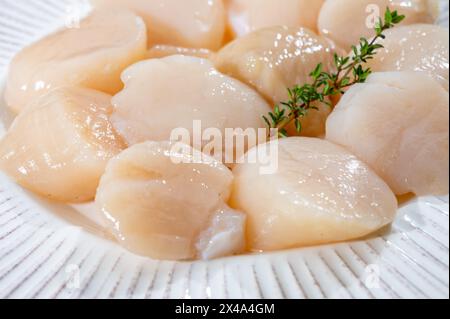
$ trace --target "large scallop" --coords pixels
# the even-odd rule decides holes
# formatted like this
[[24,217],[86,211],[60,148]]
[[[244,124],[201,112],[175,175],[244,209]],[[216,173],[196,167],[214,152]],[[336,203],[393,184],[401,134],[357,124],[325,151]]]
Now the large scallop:
[[[235,167],[233,171],[235,177],[231,203],[233,207],[246,213],[248,224],[247,231],[248,245],[251,250],[277,250],[349,240],[365,236],[387,225],[392,222],[397,210],[397,200],[387,184],[364,163],[344,148],[320,139],[300,137],[292,137],[260,145],[250,150],[244,163]],[[274,169],[269,175],[261,170],[267,163],[267,159],[260,154],[268,154]]]
[[19,113],[29,103],[41,95],[56,87],[74,85],[98,90],[110,94],[116,94],[123,86],[120,80],[120,74],[128,66],[145,57],[146,53],[146,31],[144,21],[129,11],[103,10],[93,12],[90,16],[80,22],[80,26],[61,30],[27,47],[16,55],[10,66],[5,95],[6,101],[10,108]]
[[[281,26],[277,26],[256,31],[235,40],[222,49],[212,58],[216,67],[220,71],[240,80],[254,88],[274,105],[288,100],[288,88],[292,88],[296,85],[302,85],[311,82],[310,73],[321,62],[325,71],[334,71],[334,52],[339,51],[332,42],[305,28],[292,28]],[[317,136],[324,133],[325,121],[330,111],[329,107],[325,105],[320,105],[320,111],[312,111],[303,122],[303,135]]]
[[111,96],[94,90],[72,87],[55,89],[40,97],[16,118],[6,135],[0,142],[0,168],[25,188],[52,200],[74,203],[88,201],[94,199],[100,177],[103,173],[108,161],[122,150],[125,146],[121,139],[115,132],[108,118],[112,111]]
[[368,65],[374,72],[395,71],[411,71],[424,72],[440,82],[447,91],[449,87],[449,33],[448,29],[439,26],[427,24],[416,24],[418,25],[403,26],[386,31],[386,39],[379,42],[385,47],[376,53],[373,59],[368,61]]
[[226,203],[229,199],[233,177],[231,171],[218,161],[195,150],[186,144],[163,142],[146,142],[127,149],[110,162],[102,179],[97,193],[96,202],[103,215],[108,227],[122,245],[138,254],[158,259],[181,260],[200,258],[207,259],[241,252],[244,246],[245,215],[228,207]]
[[386,73],[375,73],[368,78],[367,83],[355,85],[346,93],[330,116],[327,123],[327,139],[344,146],[372,167],[390,186],[397,195],[412,193],[419,195],[446,195],[449,190],[449,94],[434,80],[423,73],[409,72],[388,72]]
[[[115,108],[111,120],[118,131],[130,145],[148,141],[164,141],[178,139],[173,137],[183,130],[188,137],[182,140],[199,149],[214,144],[212,155],[220,157],[225,156],[229,158],[228,164],[234,160],[234,151],[245,143],[233,142],[235,136],[240,136],[247,140],[245,132],[249,128],[256,136],[258,129],[266,129],[262,116],[270,112],[270,107],[254,90],[234,79],[219,73],[208,60],[192,57],[178,55],[159,59],[153,59],[140,62],[132,66],[124,72],[122,77],[125,83],[125,89],[115,96],[112,101]],[[249,147],[255,145],[257,139],[251,139]],[[240,130],[233,136],[226,131]],[[205,136],[210,131],[211,138]],[[246,149],[238,149],[243,153]]]
[[148,39],[150,45],[156,45],[164,44],[192,48],[204,48],[212,50],[219,49],[223,41],[225,32],[226,16],[224,5],[222,0],[90,0],[98,7],[118,7],[130,9],[143,18],[147,25],[148,31]]
[[406,15],[406,19],[401,24],[430,23],[434,23],[438,16],[439,8],[439,4],[437,0],[327,0],[322,7],[320,13],[318,20],[318,27],[321,34],[326,36],[336,42],[336,44],[349,51],[352,45],[357,45],[361,37],[370,38],[375,36],[375,26],[378,22],[380,16],[383,16],[387,6],[392,10],[396,10],[401,14]]

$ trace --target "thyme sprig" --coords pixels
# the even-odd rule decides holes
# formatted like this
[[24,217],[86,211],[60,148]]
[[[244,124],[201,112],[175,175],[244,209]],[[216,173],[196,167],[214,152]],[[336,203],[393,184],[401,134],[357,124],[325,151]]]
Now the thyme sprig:
[[385,12],[384,21],[381,17],[375,28],[376,36],[370,41],[362,37],[357,46],[352,46],[352,54],[348,56],[340,56],[335,53],[334,56],[335,72],[330,73],[324,72],[322,63],[318,64],[310,74],[312,80],[310,84],[299,85],[288,89],[289,100],[275,106],[273,111],[263,118],[272,133],[275,128],[279,137],[288,137],[287,127],[293,122],[297,132],[301,134],[302,128],[302,124],[301,120],[307,116],[309,111],[318,111],[317,102],[323,103],[331,107],[333,107],[329,100],[330,97],[344,94],[347,88],[357,83],[362,83],[366,81],[372,70],[364,65],[376,55],[377,51],[384,46],[377,41],[386,37],[384,32],[398,24],[405,19],[405,15],[399,15],[397,11],[391,11],[388,7]]

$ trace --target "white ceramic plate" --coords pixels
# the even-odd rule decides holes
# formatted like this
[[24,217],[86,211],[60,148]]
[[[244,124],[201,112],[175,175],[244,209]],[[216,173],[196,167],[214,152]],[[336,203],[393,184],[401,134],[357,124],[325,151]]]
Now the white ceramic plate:
[[[209,262],[184,263],[155,261],[134,256],[107,239],[94,222],[79,216],[73,208],[46,203],[23,190],[0,174],[0,298],[251,298],[449,298],[449,199],[435,197],[416,199],[402,207],[392,228],[364,240],[349,243],[268,254],[228,258]],[[35,40],[87,10],[84,1],[38,0],[0,0],[0,75],[5,73],[9,61],[18,50]],[[448,1],[444,1],[440,23],[448,27]],[[3,121],[8,121],[4,107],[0,107]]]

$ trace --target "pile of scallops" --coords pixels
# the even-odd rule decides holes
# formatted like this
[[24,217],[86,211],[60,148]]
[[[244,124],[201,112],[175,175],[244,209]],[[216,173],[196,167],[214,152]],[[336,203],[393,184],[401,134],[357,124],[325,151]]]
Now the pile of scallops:
[[[23,187],[52,201],[70,204],[94,202],[108,229],[122,246],[137,254],[157,259],[178,260],[209,259],[247,252],[271,251],[352,240],[366,236],[392,223],[398,208],[399,196],[410,194],[420,196],[449,194],[449,29],[437,26],[438,3],[434,0],[94,0],[90,14],[76,27],[62,29],[23,49],[11,62],[5,92],[6,105],[17,116],[0,143],[0,169]],[[387,31],[382,50],[368,63],[373,71],[367,82],[352,86],[333,107],[322,105],[303,119],[301,136],[292,130],[291,137],[246,146],[244,158],[230,164],[208,154],[202,154],[200,162],[190,161],[208,141],[175,148],[170,134],[176,127],[193,131],[193,122],[201,121],[203,128],[263,129],[267,126],[262,118],[277,104],[288,99],[288,88],[309,83],[311,71],[321,62],[328,73],[333,71],[335,53],[345,56],[361,37],[374,37],[374,23],[387,7],[407,16],[401,25]],[[277,169],[270,174],[261,174],[262,162],[247,160],[274,147],[278,150]]]

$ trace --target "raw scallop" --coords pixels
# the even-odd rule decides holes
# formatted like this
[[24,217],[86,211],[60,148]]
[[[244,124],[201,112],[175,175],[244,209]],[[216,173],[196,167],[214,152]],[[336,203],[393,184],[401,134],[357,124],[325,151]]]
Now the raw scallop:
[[72,203],[88,201],[94,199],[99,180],[104,171],[107,162],[124,148],[124,144],[114,131],[108,117],[112,110],[110,102],[111,96],[103,93],[87,89],[66,87],[55,89],[40,97],[18,116],[5,136],[0,142],[0,168],[24,187],[36,193],[53,200]]
[[[221,146],[217,144],[212,155],[227,155],[230,160],[227,164],[232,161],[232,154],[236,148],[227,147],[227,141],[232,141],[233,137],[226,133],[226,129],[253,129],[254,133],[258,128],[265,129],[265,124],[261,117],[271,111],[270,107],[255,91],[238,81],[219,73],[208,60],[178,55],[160,59],[153,59],[137,63],[125,71],[122,77],[125,83],[125,89],[112,99],[115,110],[111,120],[118,131],[130,145],[148,141],[161,141],[174,140],[174,130],[185,129],[191,138],[192,145],[198,149],[206,147],[219,138],[201,140],[206,129],[215,129],[220,135]],[[192,140],[199,131],[199,145]],[[195,129],[195,122],[200,124],[199,130]],[[237,147],[242,144],[233,143]],[[249,147],[256,145],[250,143]]]
[[334,41],[339,46],[349,51],[352,45],[357,45],[361,37],[370,38],[376,35],[374,29],[379,19],[380,15],[383,16],[387,6],[392,10],[396,10],[401,14],[406,15],[406,19],[401,24],[430,23],[434,23],[438,16],[439,9],[437,0],[327,0],[322,7],[318,20],[318,27],[320,32]]
[[28,104],[39,96],[58,86],[80,86],[114,94],[122,88],[120,77],[121,72],[128,66],[145,57],[146,51],[146,32],[144,22],[132,13],[125,11],[107,10],[96,12],[81,22],[79,28],[64,29],[37,42],[26,48],[16,55],[11,64],[6,89],[6,103],[16,112],[21,112]]
[[412,72],[392,72],[390,73],[375,73],[369,77],[367,83],[355,85],[346,93],[329,118],[327,124],[327,139],[344,146],[372,167],[390,186],[397,195],[412,193],[419,195],[448,195],[449,179],[449,95],[436,81],[424,74]]
[[226,16],[225,9],[222,0],[91,0],[95,6],[116,6],[126,8],[132,10],[142,17],[147,24],[149,44],[153,45],[160,44],[167,44],[177,46],[192,48],[204,48],[212,50],[216,50],[220,48],[225,34]]
[[[288,93],[287,88],[291,88],[297,85],[301,85],[311,82],[310,73],[321,62],[325,71],[333,71],[334,61],[333,56],[336,49],[330,41],[304,28],[291,28],[279,26],[256,31],[236,40],[219,51],[213,58],[214,64],[218,70],[240,80],[256,89],[273,104],[288,100]],[[325,120],[331,110],[327,105],[321,105],[319,112],[313,110],[303,123],[303,134],[313,136],[324,134]]]
[[449,87],[449,33],[448,29],[433,25],[425,24],[415,25],[400,27],[385,31],[386,39],[380,42],[385,48],[378,51],[373,60],[369,60],[369,65],[374,72],[393,71],[412,71],[425,72],[441,83],[441,84],[447,91]]
[[146,142],[132,147],[123,152],[110,162],[102,179],[97,193],[96,202],[103,214],[112,232],[123,246],[136,253],[156,259],[183,260],[199,257],[207,259],[241,252],[244,247],[244,237],[245,215],[229,208],[226,203],[229,199],[233,177],[231,171],[216,160],[199,152],[184,144],[164,142]]
[[227,0],[228,16],[231,32],[236,37],[240,37],[259,29],[275,26],[302,27],[308,28],[313,31],[317,30],[317,21],[320,9],[325,0],[233,0]]
[[[233,207],[247,213],[247,236],[250,250],[276,250],[349,240],[361,237],[371,233],[392,222],[397,210],[397,199],[387,185],[365,164],[343,148],[324,140],[300,137],[292,137],[260,145],[248,152],[246,163],[236,166],[233,172],[235,176],[231,202]],[[260,153],[269,154],[279,167],[271,174],[260,174],[263,160]]]

